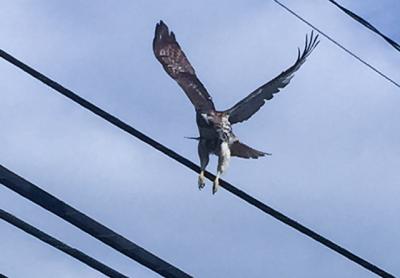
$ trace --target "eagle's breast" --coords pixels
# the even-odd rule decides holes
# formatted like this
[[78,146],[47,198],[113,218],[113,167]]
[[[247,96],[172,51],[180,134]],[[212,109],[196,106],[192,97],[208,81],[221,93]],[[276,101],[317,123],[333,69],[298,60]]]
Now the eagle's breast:
[[213,140],[219,142],[217,145],[219,145],[223,142],[227,142],[230,146],[236,139],[235,135],[233,134],[231,125],[228,119],[228,115],[220,112],[213,112],[205,115],[197,113],[196,119],[197,123],[199,129],[200,137],[206,140]]

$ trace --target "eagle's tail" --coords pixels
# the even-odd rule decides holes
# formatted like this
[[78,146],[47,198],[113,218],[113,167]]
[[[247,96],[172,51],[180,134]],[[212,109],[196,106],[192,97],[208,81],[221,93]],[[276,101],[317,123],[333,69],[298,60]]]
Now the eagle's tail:
[[273,155],[270,153],[262,152],[254,149],[238,141],[237,141],[230,145],[231,156],[235,156],[237,157],[249,159],[250,158],[256,159],[259,157],[261,157],[267,155]]

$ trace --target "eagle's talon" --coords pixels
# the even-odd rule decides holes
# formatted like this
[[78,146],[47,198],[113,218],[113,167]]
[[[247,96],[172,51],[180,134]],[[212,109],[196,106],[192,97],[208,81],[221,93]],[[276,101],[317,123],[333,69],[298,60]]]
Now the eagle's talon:
[[200,179],[198,185],[199,190],[201,190],[205,187],[205,183],[200,181]]
[[205,183],[204,172],[202,171],[199,176],[198,181],[198,186],[199,190],[201,190],[205,187]]

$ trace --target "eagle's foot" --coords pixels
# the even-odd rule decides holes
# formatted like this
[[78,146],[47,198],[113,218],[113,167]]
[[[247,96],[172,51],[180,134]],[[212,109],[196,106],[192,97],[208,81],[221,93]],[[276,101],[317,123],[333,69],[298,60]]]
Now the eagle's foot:
[[199,190],[203,189],[205,186],[205,182],[204,171],[201,171],[199,176],[198,179],[198,184]]
[[217,191],[219,187],[219,179],[220,178],[216,177],[213,183],[212,194],[215,194]]

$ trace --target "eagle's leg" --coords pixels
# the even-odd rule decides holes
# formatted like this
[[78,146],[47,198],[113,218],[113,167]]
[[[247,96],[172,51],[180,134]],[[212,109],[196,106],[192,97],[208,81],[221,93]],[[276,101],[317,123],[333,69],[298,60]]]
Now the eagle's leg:
[[205,182],[204,171],[209,162],[209,152],[207,148],[205,140],[200,140],[198,146],[198,153],[200,160],[201,171],[198,178],[198,185],[200,191],[205,186]]
[[218,161],[217,174],[215,179],[213,185],[212,193],[215,194],[217,191],[219,187],[219,179],[222,174],[227,168],[229,164],[230,157],[231,155],[228,143],[226,142],[222,142],[220,146],[220,149],[218,157]]
[[222,173],[219,171],[217,171],[217,174],[215,179],[213,183],[213,187],[212,192],[214,194],[216,193],[219,187],[219,178]]

